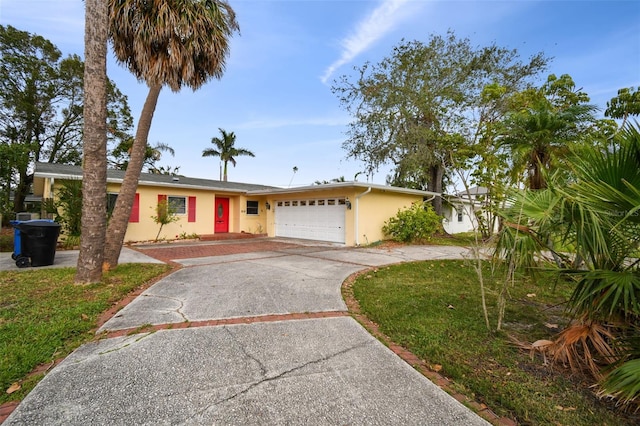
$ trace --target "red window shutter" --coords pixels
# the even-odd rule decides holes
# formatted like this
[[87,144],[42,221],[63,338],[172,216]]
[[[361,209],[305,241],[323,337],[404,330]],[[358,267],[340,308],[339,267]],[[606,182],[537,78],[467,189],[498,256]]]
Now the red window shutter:
[[[168,198],[167,195],[159,194],[158,193],[157,200],[158,206],[160,206],[160,203],[166,203]],[[158,215],[158,210],[156,207],[154,210],[154,214]],[[168,211],[168,205],[165,205],[165,208],[166,206]]]
[[189,198],[188,196],[188,222],[195,222],[196,220],[196,197],[194,197],[190,196]]
[[139,197],[139,193],[136,193],[134,198],[134,202],[132,208],[129,220],[129,222],[136,223],[140,222],[139,221],[139,213],[140,209],[139,202],[140,204]]

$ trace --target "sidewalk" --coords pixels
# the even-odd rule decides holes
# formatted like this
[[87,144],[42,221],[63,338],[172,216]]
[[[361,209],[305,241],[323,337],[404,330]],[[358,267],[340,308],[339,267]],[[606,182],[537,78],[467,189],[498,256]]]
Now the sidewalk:
[[[43,266],[35,268],[18,268],[12,258],[10,252],[0,252],[0,271],[22,271],[45,268],[53,268],[76,267],[78,258],[79,250],[58,250],[55,255],[54,264],[47,266]],[[163,263],[162,261],[146,255],[138,251],[123,247],[119,259],[119,263]]]
[[[302,246],[296,245],[279,249],[171,260],[185,266],[154,285],[102,326],[107,338],[82,346],[49,373],[10,416],[4,424],[60,424],[71,425],[98,424],[206,424],[269,425],[292,424],[324,425],[329,424],[477,425],[488,424],[410,366],[363,329],[348,313],[340,292],[342,282],[352,273],[369,267],[428,258],[461,258],[465,249],[441,247],[403,247],[389,250]],[[140,332],[140,327],[155,325],[152,332]]]

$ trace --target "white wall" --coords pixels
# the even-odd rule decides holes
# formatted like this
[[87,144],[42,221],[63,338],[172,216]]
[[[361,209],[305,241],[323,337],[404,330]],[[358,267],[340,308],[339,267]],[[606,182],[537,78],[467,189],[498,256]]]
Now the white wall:
[[[458,206],[458,210],[454,206],[447,204],[443,205],[443,213],[444,217],[443,222],[444,231],[450,234],[455,234],[459,233],[472,232],[477,228],[477,223],[475,223],[475,217],[471,215],[471,206],[466,203],[463,205]],[[458,221],[458,211],[463,212],[462,213],[462,221]]]

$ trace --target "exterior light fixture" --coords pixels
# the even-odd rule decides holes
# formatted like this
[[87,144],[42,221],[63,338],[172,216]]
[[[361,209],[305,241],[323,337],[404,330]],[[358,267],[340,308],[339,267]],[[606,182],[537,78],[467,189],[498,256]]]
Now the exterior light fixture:
[[266,204],[266,209],[269,210],[270,210],[271,206],[269,202],[268,201],[264,204]]
[[349,199],[346,199],[345,202],[346,207],[349,211],[350,209],[351,211],[352,205]]

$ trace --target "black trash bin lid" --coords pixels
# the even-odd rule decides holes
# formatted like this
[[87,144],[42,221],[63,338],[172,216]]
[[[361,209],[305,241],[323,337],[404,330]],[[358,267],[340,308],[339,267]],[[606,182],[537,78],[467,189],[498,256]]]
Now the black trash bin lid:
[[60,227],[60,224],[52,220],[42,219],[35,219],[37,220],[22,221],[17,224],[20,227]]

